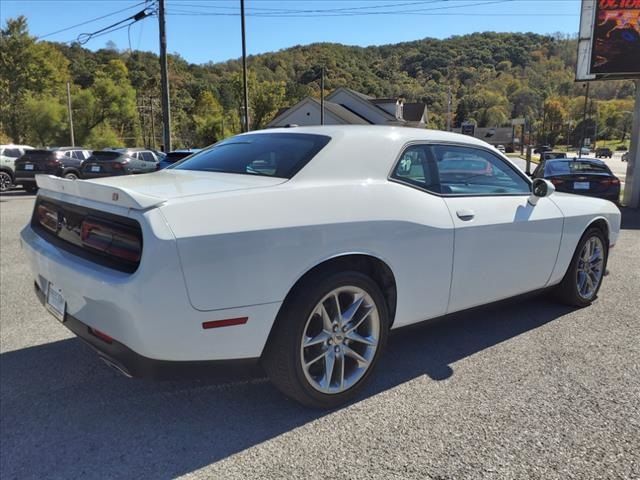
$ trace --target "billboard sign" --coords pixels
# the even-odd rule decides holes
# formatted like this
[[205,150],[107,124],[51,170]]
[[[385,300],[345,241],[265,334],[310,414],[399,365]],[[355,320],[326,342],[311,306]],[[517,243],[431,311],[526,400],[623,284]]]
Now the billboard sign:
[[640,0],[583,0],[582,4],[576,80],[580,81],[607,78],[640,78]]

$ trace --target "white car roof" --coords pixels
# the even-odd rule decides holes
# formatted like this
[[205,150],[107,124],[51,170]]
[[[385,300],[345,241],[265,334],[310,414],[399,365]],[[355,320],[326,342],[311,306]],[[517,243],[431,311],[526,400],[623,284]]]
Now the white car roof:
[[3,144],[5,145],[0,145],[0,148],[13,148],[30,149],[34,149],[34,147],[26,145],[8,144]]
[[342,126],[318,126],[279,128],[250,132],[242,135],[249,135],[269,133],[312,134],[329,136],[333,139],[292,179],[296,182],[309,181],[363,179],[382,180],[387,178],[403,147],[411,142],[437,142],[463,144],[482,147],[497,152],[490,144],[470,136],[442,131],[408,127],[382,126],[346,125]]

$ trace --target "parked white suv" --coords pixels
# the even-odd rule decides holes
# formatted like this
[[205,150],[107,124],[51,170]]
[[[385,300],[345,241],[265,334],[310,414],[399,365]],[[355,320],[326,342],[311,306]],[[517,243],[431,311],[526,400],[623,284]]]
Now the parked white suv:
[[15,176],[15,161],[24,154],[26,150],[34,149],[33,147],[25,145],[14,145],[0,145],[0,191],[4,192],[8,190],[13,184]]

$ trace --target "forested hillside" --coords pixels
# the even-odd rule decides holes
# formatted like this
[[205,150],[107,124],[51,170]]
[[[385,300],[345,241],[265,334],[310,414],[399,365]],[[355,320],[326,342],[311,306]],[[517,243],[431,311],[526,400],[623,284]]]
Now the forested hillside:
[[[263,127],[279,108],[291,105],[307,95],[319,96],[319,69],[326,66],[326,91],[345,86],[373,96],[401,96],[410,101],[423,101],[429,105],[429,127],[445,127],[448,90],[452,91],[454,124],[473,119],[480,126],[508,125],[511,118],[526,117],[534,122],[534,131],[553,142],[561,141],[581,127],[585,87],[573,82],[576,50],[575,40],[534,34],[497,33],[485,32],[441,40],[427,39],[391,45],[364,48],[325,43],[295,47],[249,58],[251,122],[253,129]],[[162,135],[159,96],[159,63],[156,55],[146,52],[118,50],[113,44],[94,52],[79,46],[36,41],[29,33],[25,18],[8,19],[0,39],[0,140],[41,145],[69,144],[65,83],[70,80],[76,143],[90,147],[151,144],[154,133],[158,146]],[[239,131],[241,104],[241,63],[237,60],[216,64],[194,65],[173,54],[169,61],[173,133],[176,146],[202,146]],[[598,121],[598,138],[625,140],[630,128],[634,89],[633,82],[598,82],[591,87],[590,116]]]

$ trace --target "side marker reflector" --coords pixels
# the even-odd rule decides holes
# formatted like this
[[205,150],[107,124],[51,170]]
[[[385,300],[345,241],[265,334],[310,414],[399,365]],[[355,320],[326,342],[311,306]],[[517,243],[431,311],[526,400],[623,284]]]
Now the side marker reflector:
[[208,329],[247,324],[248,317],[242,317],[240,318],[226,319],[222,320],[208,321],[202,323],[202,329]]

